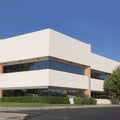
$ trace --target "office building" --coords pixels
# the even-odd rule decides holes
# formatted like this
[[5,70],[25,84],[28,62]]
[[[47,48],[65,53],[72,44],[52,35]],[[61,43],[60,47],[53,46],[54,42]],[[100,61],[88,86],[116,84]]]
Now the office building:
[[103,84],[105,79],[120,63],[116,61],[112,60],[96,54],[91,51],[91,45],[80,41],[50,29],[43,30],[18,36],[5,39],[0,41],[0,97],[5,96],[14,96],[37,95],[66,95],[64,94],[73,95],[77,95],[83,92],[90,98],[91,94],[104,93]]

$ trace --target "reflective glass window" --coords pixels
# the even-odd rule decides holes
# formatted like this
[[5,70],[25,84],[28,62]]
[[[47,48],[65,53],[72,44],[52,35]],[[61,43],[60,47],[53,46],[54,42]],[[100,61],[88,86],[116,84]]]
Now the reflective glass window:
[[34,70],[46,69],[50,69],[62,71],[67,72],[78,74],[83,74],[83,70],[80,66],[76,66],[71,64],[68,64],[64,63],[51,60],[46,60],[42,61],[39,61],[27,63],[22,64],[18,64],[14,65],[4,66],[4,73],[15,72],[25,71]]
[[94,70],[91,71],[91,76],[92,78],[104,80],[109,74],[107,73],[102,72]]

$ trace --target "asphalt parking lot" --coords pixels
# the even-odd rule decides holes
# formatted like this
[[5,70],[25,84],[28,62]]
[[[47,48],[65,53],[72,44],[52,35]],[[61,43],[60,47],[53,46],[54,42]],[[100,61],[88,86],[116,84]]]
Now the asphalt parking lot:
[[104,108],[100,107],[102,108],[84,108],[68,109],[60,109],[56,110],[58,109],[52,110],[32,110],[18,111],[25,114],[28,114],[27,118],[24,119],[27,120],[120,120],[120,107],[111,107],[107,108],[103,107]]

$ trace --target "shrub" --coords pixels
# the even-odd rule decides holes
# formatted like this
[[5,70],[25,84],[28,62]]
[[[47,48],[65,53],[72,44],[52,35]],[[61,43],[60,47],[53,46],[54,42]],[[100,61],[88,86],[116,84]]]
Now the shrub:
[[92,98],[84,98],[83,100],[83,104],[86,105],[94,105],[98,102],[94,99]]
[[74,104],[85,105],[96,105],[97,101],[95,99],[91,98],[85,98],[75,97],[74,100]]
[[92,105],[96,105],[97,104],[97,100],[92,98]]
[[84,106],[85,105],[89,105],[92,104],[92,100],[88,98],[84,98],[83,101]]
[[74,100],[74,104],[83,105],[83,98],[77,97],[75,97]]
[[111,103],[114,104],[119,104],[119,100],[115,98],[113,98],[112,100],[111,98]]
[[69,98],[65,97],[59,97],[48,96],[44,97],[4,97],[0,99],[1,102],[19,102],[26,103],[24,102],[28,103],[26,102],[31,103],[29,102],[34,103],[41,103],[56,104],[69,104]]

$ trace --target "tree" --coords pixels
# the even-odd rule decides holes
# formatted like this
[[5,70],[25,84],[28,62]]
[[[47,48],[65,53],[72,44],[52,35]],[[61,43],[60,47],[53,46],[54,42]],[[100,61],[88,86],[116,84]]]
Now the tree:
[[118,98],[120,94],[120,66],[119,66],[114,70],[113,70],[112,74],[107,77],[104,82],[104,90],[109,93],[116,96]]

